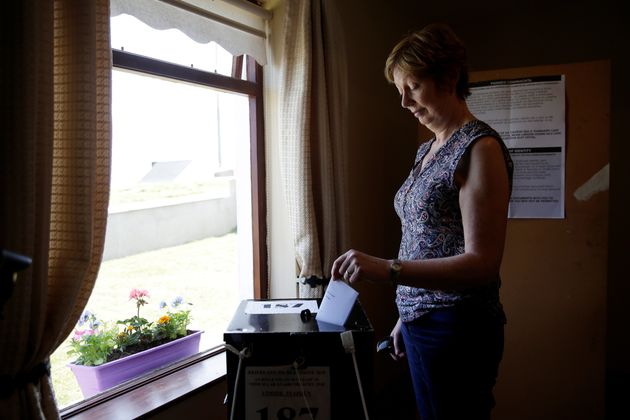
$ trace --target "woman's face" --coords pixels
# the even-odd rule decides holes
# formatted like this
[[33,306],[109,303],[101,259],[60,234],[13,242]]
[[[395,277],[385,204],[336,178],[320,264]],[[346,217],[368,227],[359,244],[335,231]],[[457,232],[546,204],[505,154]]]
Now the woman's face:
[[443,119],[447,110],[448,94],[437,87],[433,79],[429,78],[418,78],[396,68],[393,73],[394,83],[401,96],[401,106],[409,110],[422,125],[429,127],[438,123]]

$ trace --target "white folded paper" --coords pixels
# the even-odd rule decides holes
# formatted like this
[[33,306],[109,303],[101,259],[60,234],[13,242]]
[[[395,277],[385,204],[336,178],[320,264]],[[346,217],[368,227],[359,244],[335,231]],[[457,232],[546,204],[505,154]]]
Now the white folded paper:
[[317,300],[300,300],[294,299],[292,300],[253,300],[247,301],[245,309],[245,314],[298,314],[305,309],[309,309],[312,313],[316,313],[318,311]]
[[342,280],[331,280],[327,288],[319,308],[319,311],[316,316],[316,320],[342,326],[345,324],[358,296],[358,292]]

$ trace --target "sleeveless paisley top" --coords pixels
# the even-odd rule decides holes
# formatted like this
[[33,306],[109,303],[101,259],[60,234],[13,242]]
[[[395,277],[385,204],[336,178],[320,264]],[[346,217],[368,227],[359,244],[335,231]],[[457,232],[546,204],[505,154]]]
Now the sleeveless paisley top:
[[[496,138],[503,150],[511,188],[512,182],[513,164],[508,151],[498,133],[482,121],[473,120],[457,130],[421,169],[422,161],[433,143],[435,138],[420,145],[411,172],[395,196],[394,205],[402,226],[402,238],[398,256],[399,260],[416,260],[438,258],[457,255],[464,252],[464,240],[462,218],[459,202],[459,190],[455,182],[455,172],[462,157],[474,142],[481,137],[488,136]],[[490,311],[504,322],[505,320],[499,297],[500,278],[496,278],[483,287],[465,290],[431,290],[399,285],[396,292],[396,302],[402,322],[410,322],[433,309],[450,307],[462,303],[470,303]]]

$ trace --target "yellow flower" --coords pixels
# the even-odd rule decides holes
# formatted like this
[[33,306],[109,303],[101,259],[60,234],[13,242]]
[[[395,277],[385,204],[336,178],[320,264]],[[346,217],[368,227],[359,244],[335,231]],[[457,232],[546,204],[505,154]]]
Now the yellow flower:
[[125,328],[129,331],[133,331],[134,327],[130,325]]
[[159,324],[164,324],[169,322],[170,321],[170,317],[168,315],[164,315],[160,317],[158,321]]

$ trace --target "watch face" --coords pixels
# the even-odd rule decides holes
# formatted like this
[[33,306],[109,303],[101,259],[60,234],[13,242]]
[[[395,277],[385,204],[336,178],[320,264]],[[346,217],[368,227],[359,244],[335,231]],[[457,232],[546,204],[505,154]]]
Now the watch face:
[[391,283],[395,286],[397,286],[398,282],[398,278],[400,274],[402,266],[400,260],[396,259],[392,261],[390,268],[390,279]]

